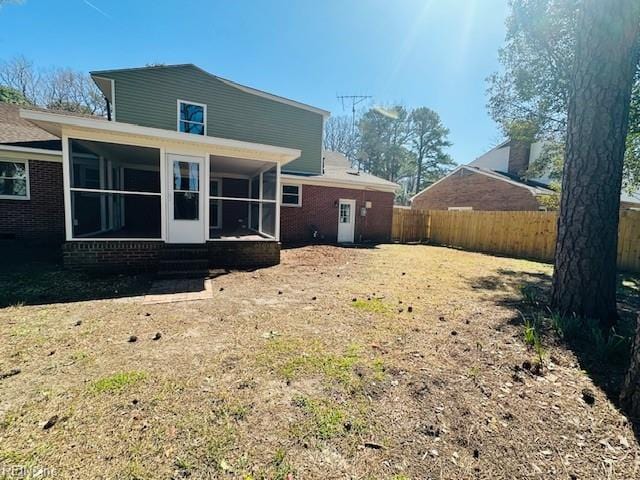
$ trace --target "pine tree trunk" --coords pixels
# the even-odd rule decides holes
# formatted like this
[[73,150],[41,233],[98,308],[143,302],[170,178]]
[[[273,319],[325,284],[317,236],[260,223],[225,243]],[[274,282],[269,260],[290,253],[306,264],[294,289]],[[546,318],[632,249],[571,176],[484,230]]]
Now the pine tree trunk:
[[640,2],[636,0],[582,0],[578,22],[574,66],[569,104],[566,147],[553,281],[552,304],[558,311],[601,320],[604,328],[616,322],[616,271],[617,237],[622,169],[628,123],[630,98],[634,72],[638,59],[638,38],[640,27]]
[[640,419],[640,314],[636,321],[635,335],[632,347],[629,370],[626,375],[624,384],[620,398],[621,405],[628,415],[635,418]]

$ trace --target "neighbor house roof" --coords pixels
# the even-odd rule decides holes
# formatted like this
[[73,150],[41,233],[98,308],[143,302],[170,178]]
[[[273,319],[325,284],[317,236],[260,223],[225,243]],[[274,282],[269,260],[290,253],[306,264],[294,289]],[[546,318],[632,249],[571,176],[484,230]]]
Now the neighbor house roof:
[[110,99],[112,94],[103,90],[111,88],[103,82],[99,81],[101,77],[107,77],[111,74],[115,73],[142,70],[187,68],[193,68],[205,74],[237,89],[248,93],[299,108],[317,113],[325,117],[330,116],[330,112],[316,107],[281,96],[276,95],[226,79],[210,73],[194,64],[185,64],[160,65],[140,67],[94,71],[90,72],[96,83]]
[[447,178],[461,170],[466,170],[471,172],[480,174],[524,188],[534,195],[548,195],[558,193],[541,183],[522,179],[514,175],[503,172],[496,171],[468,165],[461,165],[452,171],[444,177],[433,183],[412,197],[411,200],[412,200]]
[[282,174],[284,180],[294,180],[300,183],[304,183],[333,186],[345,188],[350,188],[376,190],[394,192],[400,186],[395,183],[356,169],[352,168],[349,159],[341,153],[333,151],[323,150],[324,170],[323,174],[311,174],[307,175],[299,174]]

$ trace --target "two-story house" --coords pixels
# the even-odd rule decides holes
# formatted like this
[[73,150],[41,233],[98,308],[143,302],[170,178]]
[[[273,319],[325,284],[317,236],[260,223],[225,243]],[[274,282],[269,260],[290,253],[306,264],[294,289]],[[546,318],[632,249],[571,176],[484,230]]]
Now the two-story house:
[[91,72],[91,76],[104,95],[109,111],[106,119],[0,104],[0,231],[0,236],[63,242],[64,260],[68,267],[102,271],[145,270],[203,270],[212,266],[255,266],[278,263],[281,243],[387,241],[390,235],[395,184],[351,169],[343,156],[322,150],[323,125],[330,112],[216,77],[191,64]]

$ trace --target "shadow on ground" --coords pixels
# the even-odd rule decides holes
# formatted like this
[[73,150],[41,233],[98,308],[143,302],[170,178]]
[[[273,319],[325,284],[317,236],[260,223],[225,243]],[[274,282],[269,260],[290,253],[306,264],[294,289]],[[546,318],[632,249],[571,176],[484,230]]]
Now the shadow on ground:
[[[200,292],[205,289],[205,278],[194,279],[154,281],[155,276],[151,274],[127,275],[106,274],[102,275],[88,274],[63,269],[60,249],[56,247],[45,247],[25,246],[12,242],[2,242],[0,247],[4,257],[0,263],[0,308],[17,305],[36,305],[131,297],[148,294],[159,295]],[[229,270],[211,271],[210,279],[230,272]]]
[[[609,351],[609,345],[599,348],[592,336],[580,334],[570,340],[561,338],[552,327],[551,314],[548,304],[551,287],[551,276],[543,273],[536,273],[499,269],[497,274],[470,279],[469,283],[471,288],[505,294],[497,299],[497,303],[514,310],[508,324],[524,327],[525,318],[532,322],[537,318],[544,317],[543,332],[543,342],[561,345],[571,350],[576,354],[581,369],[585,371],[614,404],[620,408],[619,397],[629,361],[631,339],[635,331],[636,314],[640,309],[640,276],[622,272],[618,276],[617,296],[620,319],[613,334],[625,340]],[[577,319],[578,329],[588,334],[594,323]],[[635,435],[640,442],[640,419],[632,419],[627,416],[634,425]]]

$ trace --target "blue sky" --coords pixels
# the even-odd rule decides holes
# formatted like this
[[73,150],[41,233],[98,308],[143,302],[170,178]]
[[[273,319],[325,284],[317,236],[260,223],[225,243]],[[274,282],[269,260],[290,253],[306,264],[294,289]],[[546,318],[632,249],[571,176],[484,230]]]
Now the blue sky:
[[144,65],[148,63],[194,63],[215,74],[261,89],[330,110],[334,116],[345,113],[335,95],[365,94],[373,96],[373,104],[383,106],[399,101],[410,107],[427,106],[437,111],[449,129],[454,146],[449,151],[458,163],[467,163],[498,142],[502,135],[486,112],[486,77],[498,68],[497,52],[504,39],[508,0],[215,0],[25,0],[20,4],[4,6],[0,12],[0,61],[21,53],[42,67],[62,66],[84,71]]

